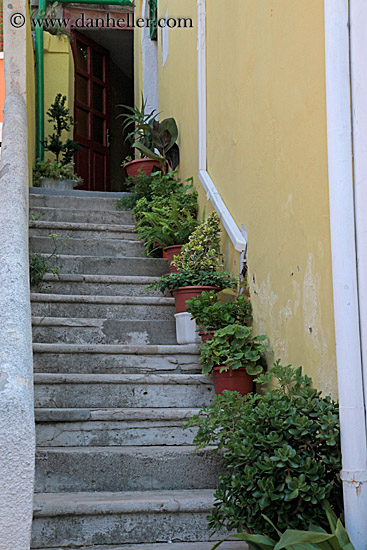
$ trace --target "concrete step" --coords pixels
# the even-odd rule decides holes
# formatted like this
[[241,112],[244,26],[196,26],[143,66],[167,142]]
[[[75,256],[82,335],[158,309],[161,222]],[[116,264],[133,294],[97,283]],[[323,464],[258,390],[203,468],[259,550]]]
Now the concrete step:
[[[130,241],[126,240],[93,238],[88,239],[80,238],[69,238],[67,239],[58,239],[57,242],[60,252],[62,251],[63,255],[96,256],[103,261],[103,256],[110,256],[120,258],[135,257],[144,256],[144,247],[142,242],[134,240]],[[30,251],[47,254],[51,254],[55,247],[53,241],[46,236],[31,236],[29,240]]]
[[[104,545],[104,550],[109,549],[109,545],[144,544],[150,549],[149,543],[188,542],[207,542],[209,538],[206,517],[212,508],[214,501],[212,490],[200,490],[180,491],[152,491],[117,493],[75,493],[53,494],[36,494],[34,501],[34,514],[32,548],[52,548],[59,547],[64,550],[87,545]],[[214,538],[219,539],[229,535],[221,532]]]
[[211,380],[207,377],[196,374],[151,374],[147,375],[137,374],[51,374],[35,374],[35,407],[58,408],[116,408],[171,407],[184,406],[190,408],[195,408],[208,405],[213,394],[213,388]]
[[30,208],[30,221],[49,221],[56,222],[79,223],[102,224],[134,225],[134,218],[131,211],[118,211],[113,209],[105,211],[98,209],[83,209],[55,207],[50,207],[34,206]]
[[38,317],[54,317],[89,318],[132,320],[170,320],[174,319],[174,299],[166,297],[103,296],[83,295],[57,295],[37,293],[31,293],[31,305],[32,315]]
[[184,345],[148,345],[133,346],[123,345],[83,345],[34,343],[33,348],[33,359],[35,372],[64,373],[89,374],[98,373],[121,374],[188,373],[200,373],[201,369],[198,362],[198,346],[194,344]]
[[66,237],[88,239],[109,239],[132,240],[137,240],[138,236],[134,229],[134,225],[99,224],[83,223],[54,222],[50,221],[31,221],[29,222],[30,232],[30,236],[40,236],[47,237],[51,234],[57,234],[60,239],[65,239]]
[[175,320],[172,315],[172,320],[128,320],[93,318],[72,318],[32,317],[33,337],[33,342],[42,343],[47,343],[90,344],[119,344],[126,345],[177,344]]
[[141,409],[35,409],[37,445],[43,447],[112,446],[139,445],[143,446],[160,445],[191,445],[197,429],[193,428],[182,429],[191,417],[199,412],[199,409],[187,408],[145,408]]
[[44,280],[42,286],[42,293],[53,294],[101,295],[116,296],[157,296],[162,297],[161,291],[148,289],[147,291],[147,286],[155,281],[156,277],[127,276],[72,274],[61,274],[57,276],[51,273],[45,273]]
[[[168,261],[165,259],[139,257],[119,258],[106,256],[102,257],[79,255],[70,255],[60,254],[57,259],[50,260],[49,265],[51,267],[59,266],[61,273],[82,274],[114,275],[123,276],[134,276],[138,275],[144,277],[158,277],[168,272]],[[47,253],[42,255],[47,257]]]
[[[109,545],[98,546],[78,547],[78,550],[211,550],[214,544],[214,541],[210,542],[195,542],[173,543],[172,542],[166,543],[159,543],[155,544],[149,543],[148,545],[144,544],[130,545],[130,544],[121,546]],[[236,541],[224,541],[220,547],[221,550],[248,550],[248,546],[244,542]],[[53,548],[52,550],[76,550],[69,548],[67,549],[59,547],[57,548]],[[50,548],[43,548],[42,550],[51,550]]]
[[90,210],[96,210],[104,212],[109,211],[116,211],[116,204],[118,199],[114,196],[110,198],[103,197],[103,198],[87,195],[82,196],[72,195],[35,194],[31,193],[29,197],[29,203],[31,208],[38,207],[46,207],[63,209]]
[[195,446],[164,446],[118,446],[96,447],[58,447],[36,448],[36,467],[35,488],[36,492],[60,492],[127,491],[206,489],[215,489],[219,476],[223,469],[221,457],[210,448],[195,452]]

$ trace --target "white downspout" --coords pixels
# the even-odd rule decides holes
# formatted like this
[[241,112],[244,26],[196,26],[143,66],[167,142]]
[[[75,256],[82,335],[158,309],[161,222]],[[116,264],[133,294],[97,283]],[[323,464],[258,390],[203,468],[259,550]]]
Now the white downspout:
[[351,109],[349,35],[349,2],[345,0],[325,0],[325,40],[326,74],[327,127],[331,240],[334,308],[341,432],[343,489],[346,526],[356,550],[367,550],[367,447],[361,349],[355,230]]

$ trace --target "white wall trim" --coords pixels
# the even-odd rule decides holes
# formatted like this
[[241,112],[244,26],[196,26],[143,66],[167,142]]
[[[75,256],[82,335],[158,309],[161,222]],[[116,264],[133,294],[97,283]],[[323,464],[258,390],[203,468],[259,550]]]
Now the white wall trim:
[[346,526],[356,550],[367,550],[367,452],[366,429],[361,352],[360,323],[355,234],[352,127],[351,108],[349,33],[349,0],[325,0],[325,37],[326,83],[328,160],[331,241],[334,309],[341,434],[342,460],[342,473]]
[[[144,98],[147,100],[147,110],[151,110],[155,109],[158,114],[159,107],[158,76],[158,45],[157,41],[152,41],[150,37],[150,31],[149,27],[144,26],[141,33],[142,61],[142,69],[143,79],[142,86]],[[145,18],[149,17],[149,5],[148,0],[143,0],[142,9],[142,17]]]
[[197,0],[198,16],[198,42],[197,46],[198,56],[198,133],[199,151],[198,155],[199,159],[199,178],[207,194],[207,197],[211,202],[218,214],[226,231],[232,242],[235,249],[240,252],[244,252],[247,248],[247,240],[241,232],[221,196],[207,170],[207,88],[206,65],[206,0]]

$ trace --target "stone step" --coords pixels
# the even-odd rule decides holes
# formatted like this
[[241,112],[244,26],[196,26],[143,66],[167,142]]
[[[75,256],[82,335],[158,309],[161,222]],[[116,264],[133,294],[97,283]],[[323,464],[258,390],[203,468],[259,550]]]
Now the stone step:
[[35,490],[41,493],[45,492],[54,493],[58,492],[127,491],[174,490],[215,488],[223,468],[221,457],[210,448],[195,452],[195,446],[169,446],[118,446],[96,447],[58,447],[36,448],[36,459]]
[[92,344],[152,345],[177,344],[176,337],[176,329],[174,317],[170,320],[127,320],[94,318],[78,318],[32,317],[33,342],[42,343],[47,343]]
[[113,210],[103,211],[99,209],[82,209],[84,210],[70,208],[34,206],[30,208],[30,221],[50,221],[55,222],[78,223],[103,224],[134,225],[134,217],[130,211],[121,211]]
[[90,210],[96,210],[104,212],[109,211],[116,211],[117,197],[106,198],[106,197],[101,198],[99,197],[87,195],[83,196],[71,195],[32,194],[29,197],[29,203],[31,208],[38,207],[47,207],[63,209]]
[[[131,241],[115,239],[109,239],[93,238],[87,239],[79,238],[69,238],[67,239],[57,239],[57,245],[64,255],[97,256],[102,262],[104,256],[112,256],[118,258],[137,257],[144,256],[144,245],[139,241]],[[47,236],[31,236],[29,239],[29,246],[31,251],[46,254],[50,254],[54,251],[55,245]]]
[[161,291],[148,289],[147,286],[155,281],[156,277],[127,276],[72,274],[61,274],[58,276],[51,273],[46,273],[41,287],[42,293],[53,294],[101,295],[116,296],[157,296],[162,297]]
[[184,345],[143,345],[139,346],[117,345],[84,345],[62,344],[52,344],[34,343],[33,348],[33,359],[35,372],[64,373],[89,374],[98,373],[121,374],[188,373],[202,372],[198,362],[198,346],[194,344]]
[[209,404],[213,393],[212,381],[207,377],[196,374],[98,374],[39,374],[34,375],[35,387],[35,407],[58,408],[110,408],[177,407],[200,408]]
[[[121,546],[121,545],[96,546],[80,547],[76,550],[210,550],[214,546],[214,541],[210,542],[195,542],[173,543],[172,542],[166,543],[156,543],[158,544],[149,543],[148,545],[144,544],[130,545],[130,544]],[[248,546],[244,542],[238,541],[229,541],[225,540],[219,548],[222,550],[248,550]],[[75,550],[75,549],[57,547],[59,548],[43,548],[39,550]]]
[[88,239],[110,239],[133,240],[137,240],[138,236],[134,229],[134,225],[99,224],[83,223],[54,222],[50,221],[31,221],[29,222],[30,232],[30,236],[40,236],[47,237],[51,234],[57,234],[60,239],[65,239],[66,237]]
[[170,320],[174,319],[174,299],[167,297],[102,296],[84,295],[57,295],[38,293],[31,293],[31,305],[32,315],[38,317],[98,318],[102,319],[139,320]]
[[[135,276],[138,274],[143,277],[159,277],[168,272],[168,262],[166,259],[139,257],[120,258],[106,256],[102,257],[79,255],[71,255],[59,254],[57,260],[51,259],[49,263],[50,268],[58,265],[61,273],[78,274],[118,275],[119,276]],[[41,254],[47,258],[48,254]]]
[[[109,550],[109,545],[134,545],[144,544],[150,549],[150,543],[208,542],[209,536],[206,517],[212,508],[214,501],[212,489],[180,491],[152,491],[117,493],[82,493],[36,494],[34,500],[34,515],[32,545],[34,549],[59,547],[65,550],[82,546],[101,545],[104,550]],[[216,540],[226,537],[229,533],[216,534]]]
[[182,429],[191,417],[199,412],[199,409],[179,408],[145,408],[141,409],[35,409],[37,445],[42,447],[111,446],[139,445],[143,446],[158,445],[191,445],[197,429],[193,428]]

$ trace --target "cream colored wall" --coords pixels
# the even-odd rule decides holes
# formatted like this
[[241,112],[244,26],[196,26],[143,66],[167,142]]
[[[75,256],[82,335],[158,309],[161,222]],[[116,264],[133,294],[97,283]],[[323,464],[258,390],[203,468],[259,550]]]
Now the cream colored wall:
[[[63,35],[59,36],[52,35],[44,31],[44,75],[45,87],[44,94],[45,116],[45,137],[53,132],[52,124],[48,122],[48,117],[46,113],[55,99],[55,96],[59,93],[67,96],[67,104],[70,110],[70,114],[74,115],[74,61],[70,43],[67,36]],[[45,157],[54,158],[52,154],[46,152]],[[73,128],[68,134],[71,139],[73,136]]]
[[28,147],[29,169],[29,185],[32,185],[32,171],[35,158],[35,145],[36,139],[35,135],[36,129],[35,100],[35,69],[33,45],[30,22],[30,19],[28,15],[29,9],[28,3],[26,3],[27,15],[26,19],[27,23],[27,43],[26,50],[27,54],[26,65],[26,93],[27,111],[28,133]]
[[[249,235],[249,274],[256,330],[268,334],[273,358],[297,365],[302,364],[317,386],[326,393],[337,394],[330,246],[326,135],[323,2],[319,0],[233,0],[226,12],[221,0],[207,0],[208,170],[238,226],[245,224]],[[170,16],[192,16],[195,29],[170,29],[169,34],[169,55],[164,68],[160,54],[159,97],[161,116],[175,116],[179,127],[181,156],[180,174],[184,177],[194,175],[199,192],[201,208],[208,204],[197,177],[197,39],[196,0],[159,0],[159,15],[164,16],[167,9]],[[224,250],[227,265],[238,274],[238,255],[225,237]]]

